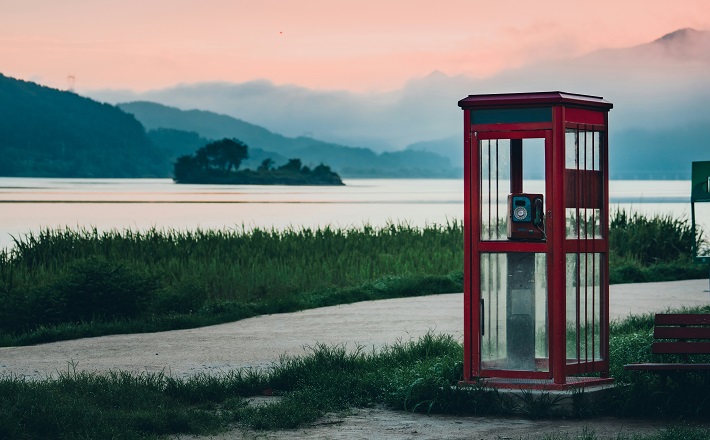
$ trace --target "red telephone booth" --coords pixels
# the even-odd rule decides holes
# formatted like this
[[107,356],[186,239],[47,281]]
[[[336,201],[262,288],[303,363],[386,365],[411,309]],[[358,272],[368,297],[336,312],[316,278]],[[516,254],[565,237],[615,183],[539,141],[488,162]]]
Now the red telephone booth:
[[464,381],[502,388],[563,389],[608,383],[608,324],[608,114],[613,105],[599,97],[558,92],[469,95],[458,103],[464,111],[465,235],[464,358]]

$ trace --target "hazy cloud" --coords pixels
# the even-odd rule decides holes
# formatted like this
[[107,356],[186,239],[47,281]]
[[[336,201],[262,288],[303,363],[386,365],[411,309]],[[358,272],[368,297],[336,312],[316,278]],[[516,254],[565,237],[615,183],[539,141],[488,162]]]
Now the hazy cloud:
[[394,92],[363,94],[340,91],[318,91],[296,86],[276,85],[268,81],[252,81],[238,84],[224,83],[206,83],[188,84],[138,94],[120,91],[96,91],[88,94],[95,98],[114,103],[140,99],[153,101],[183,109],[200,109],[230,115],[287,136],[307,135],[319,139],[348,145],[369,147],[379,151],[403,148],[411,143],[455,136],[462,130],[462,115],[456,101],[470,94],[558,90],[602,96],[613,103],[611,130],[669,126],[691,122],[710,121],[710,116],[706,110],[710,97],[710,32],[684,30],[647,44],[631,48],[599,51],[576,58],[539,62],[514,69],[483,79],[466,76],[449,76],[439,72],[411,80],[402,88]]

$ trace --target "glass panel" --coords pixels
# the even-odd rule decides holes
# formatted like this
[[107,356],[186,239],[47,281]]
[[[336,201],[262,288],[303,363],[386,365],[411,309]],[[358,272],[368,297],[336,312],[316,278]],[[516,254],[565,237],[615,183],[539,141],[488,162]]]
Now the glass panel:
[[566,208],[566,214],[567,238],[572,239],[597,239],[601,238],[601,209]]
[[510,189],[510,140],[506,139],[479,141],[479,146],[481,169],[481,240],[507,240],[507,195]]
[[572,364],[590,362],[601,359],[601,349],[600,345],[601,337],[601,304],[602,300],[601,271],[602,254],[598,253],[567,253],[566,275],[567,283],[566,289],[567,317],[567,363]]
[[481,357],[482,367],[486,369],[497,369],[535,371],[549,371],[548,352],[547,285],[546,253],[482,253],[481,258],[481,308],[482,316]]
[[520,179],[518,191],[529,194],[540,194],[544,204],[545,184],[545,140],[541,138],[530,138],[521,140],[513,141],[506,139],[480,140],[479,145],[481,188],[480,198],[481,202],[481,240],[487,241],[508,240],[508,195],[513,192],[513,184],[511,178],[512,144],[517,141],[522,147],[522,163],[515,164],[522,172]]
[[578,129],[567,129],[565,140],[565,180],[566,236],[571,239],[589,239],[602,238],[601,222],[602,218],[603,186],[604,178],[601,169],[601,146],[602,132]]
[[565,142],[566,148],[566,168],[571,169],[600,170],[600,160],[601,132],[578,129],[567,129]]
[[544,183],[545,177],[545,138],[530,138],[528,139],[523,139],[523,175],[524,179],[523,188],[524,192],[533,193],[542,193],[545,187]]
[[575,129],[567,129],[565,137],[565,169],[578,169],[579,141],[579,131]]

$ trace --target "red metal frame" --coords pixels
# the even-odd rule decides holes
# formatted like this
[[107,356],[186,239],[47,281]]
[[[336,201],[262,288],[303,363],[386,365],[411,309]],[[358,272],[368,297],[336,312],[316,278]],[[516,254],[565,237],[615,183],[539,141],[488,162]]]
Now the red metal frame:
[[[480,328],[480,323],[477,316],[473,317],[472,286],[480,284],[480,272],[474,273],[471,269],[474,264],[479,265],[478,253],[473,251],[473,237],[480,237],[480,223],[474,220],[475,214],[471,211],[476,202],[466,203],[464,205],[464,326],[464,380],[471,380],[473,368],[472,361],[475,353],[480,353],[480,338],[472,333],[472,328]],[[472,133],[470,129],[470,119],[468,110],[464,112],[464,201],[470,201],[474,196],[477,200],[479,192],[472,190],[472,170],[478,169],[478,154],[473,155]]]
[[[608,297],[608,153],[608,114],[612,104],[598,97],[557,92],[491,95],[472,95],[460,101],[459,105],[464,111],[464,250],[464,382],[473,382],[485,379],[485,383],[496,384],[495,378],[510,380],[534,380],[536,388],[558,389],[606,383],[598,378],[571,378],[573,374],[596,372],[603,378],[608,377],[608,328],[609,324]],[[548,359],[541,361],[547,365],[547,371],[496,370],[483,368],[481,360],[481,253],[497,253],[525,252],[547,254]],[[545,138],[545,228],[547,236],[546,242],[485,241],[481,240],[481,168],[479,146],[479,140]],[[599,318],[599,349],[601,360],[584,358],[567,359],[566,270],[568,253],[601,255],[600,267]],[[589,172],[586,167],[567,178],[565,174],[566,158],[566,129],[580,129],[603,133],[599,147],[599,171]],[[566,186],[572,178],[584,180],[575,184],[576,202],[595,207],[601,201],[600,220],[601,238],[568,239],[566,235]],[[551,116],[549,121],[508,120],[502,123],[491,123],[489,114],[485,124],[472,124],[472,112],[479,110],[518,109],[539,109],[550,107]],[[522,163],[518,171],[516,162],[522,160],[511,147],[511,188],[522,189]],[[595,193],[601,177],[601,197]],[[589,181],[591,189],[579,190]]]

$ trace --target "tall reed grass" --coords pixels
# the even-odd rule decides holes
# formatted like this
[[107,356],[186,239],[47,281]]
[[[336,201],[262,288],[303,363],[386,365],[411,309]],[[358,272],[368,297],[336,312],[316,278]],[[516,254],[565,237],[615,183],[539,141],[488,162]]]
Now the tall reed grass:
[[[0,345],[10,335],[36,335],[18,343],[33,343],[52,338],[46,327],[58,328],[67,323],[84,328],[92,334],[101,334],[106,326],[97,326],[94,322],[125,321],[125,327],[145,331],[202,325],[266,313],[273,313],[369,299],[462,291],[463,229],[459,222],[453,221],[443,225],[431,225],[421,228],[403,224],[390,224],[384,227],[292,229],[282,231],[261,229],[176,231],[166,230],[100,232],[95,229],[44,230],[18,239],[13,250],[0,254]],[[140,319],[143,325],[127,324]]]
[[642,282],[700,278],[708,277],[708,268],[693,262],[693,243],[706,243],[706,238],[702,230],[698,230],[695,237],[690,223],[687,218],[675,218],[667,213],[649,216],[621,209],[613,212],[610,219],[609,245],[610,249],[610,280],[615,283]]
[[[365,300],[463,291],[463,224],[454,220],[445,224],[416,227],[403,223],[381,227],[296,229],[279,230],[251,229],[178,231],[153,229],[143,232],[129,230],[100,232],[95,229],[47,229],[18,238],[13,249],[0,252],[0,346],[32,343],[121,332],[141,332],[193,327],[235,320],[266,313],[277,313]],[[610,278],[612,283],[698,278],[707,277],[707,268],[692,263],[692,233],[687,220],[663,216],[649,217],[617,210],[612,216],[610,235]]]
[[280,296],[298,290],[309,290],[323,286],[350,286],[389,275],[426,274],[433,275],[447,274],[462,267],[463,232],[460,223],[455,221],[444,225],[432,225],[422,228],[401,224],[377,228],[370,227],[339,229],[334,228],[271,230],[208,230],[182,231],[153,229],[145,232],[81,230],[45,230],[36,235],[30,234],[16,241],[14,249],[3,257],[3,273],[12,265],[15,283],[25,284],[32,279],[62,273],[70,263],[90,258],[96,258],[122,263],[160,279],[165,284],[176,284],[191,279],[200,281],[210,298],[229,299],[256,298],[266,295]]

